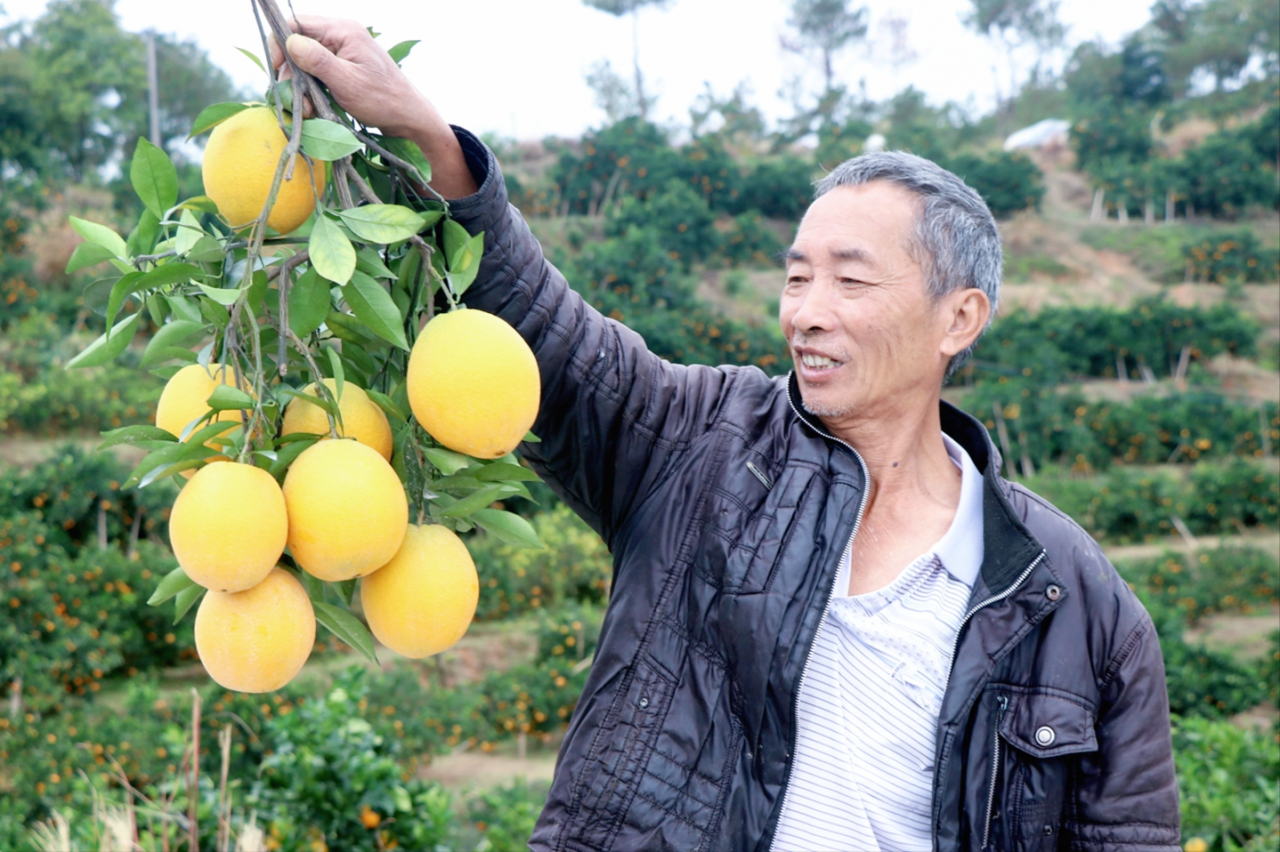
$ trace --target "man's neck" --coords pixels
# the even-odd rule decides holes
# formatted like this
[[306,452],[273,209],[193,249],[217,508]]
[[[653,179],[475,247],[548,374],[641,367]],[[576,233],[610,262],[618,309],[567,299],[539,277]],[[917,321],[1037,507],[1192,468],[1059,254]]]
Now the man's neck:
[[867,501],[862,524],[852,555],[849,594],[861,594],[885,587],[897,577],[908,562],[939,540],[949,528],[960,500],[962,476],[950,458],[942,438],[938,399],[927,405],[917,405],[881,416],[842,418],[838,424],[826,423],[836,436],[853,446],[863,458],[869,474]]
[[938,397],[927,402],[903,407],[897,410],[843,418],[839,422],[823,421],[834,435],[854,447],[867,465],[876,502],[930,494],[952,505],[958,500],[959,483],[955,466],[951,461],[941,437],[940,408]]

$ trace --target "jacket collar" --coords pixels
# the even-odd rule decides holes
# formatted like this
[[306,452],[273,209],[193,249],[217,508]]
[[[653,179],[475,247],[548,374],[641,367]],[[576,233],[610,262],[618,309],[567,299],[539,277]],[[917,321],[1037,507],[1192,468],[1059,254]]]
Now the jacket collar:
[[[1009,501],[1009,485],[999,474],[1001,458],[985,426],[975,418],[945,401],[940,401],[940,415],[942,430],[965,450],[983,476],[983,494],[984,556],[979,575],[990,594],[999,595],[1013,585],[1045,548],[1024,524]],[[793,370],[787,378],[787,393],[792,409],[804,424],[827,439],[848,445],[833,435],[819,419],[804,408],[796,376]]]

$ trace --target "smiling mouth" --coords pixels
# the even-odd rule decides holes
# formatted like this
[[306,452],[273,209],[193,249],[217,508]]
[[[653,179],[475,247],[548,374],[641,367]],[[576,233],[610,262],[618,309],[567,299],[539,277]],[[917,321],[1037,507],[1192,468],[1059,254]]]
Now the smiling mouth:
[[838,367],[841,363],[825,356],[811,353],[802,353],[800,356],[800,362],[806,367],[812,369],[826,369]]

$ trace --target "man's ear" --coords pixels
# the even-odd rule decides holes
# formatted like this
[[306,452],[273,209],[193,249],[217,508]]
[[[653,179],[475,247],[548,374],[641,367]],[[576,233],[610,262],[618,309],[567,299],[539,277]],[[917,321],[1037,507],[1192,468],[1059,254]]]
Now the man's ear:
[[950,358],[963,351],[975,341],[986,327],[991,313],[990,301],[984,292],[976,288],[970,288],[951,292],[943,297],[941,308],[943,317],[947,325],[940,347],[940,353]]

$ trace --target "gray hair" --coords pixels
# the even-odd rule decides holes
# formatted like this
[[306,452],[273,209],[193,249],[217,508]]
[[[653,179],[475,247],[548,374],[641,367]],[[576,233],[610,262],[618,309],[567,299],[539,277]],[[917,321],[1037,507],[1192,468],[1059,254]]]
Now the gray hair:
[[[956,175],[931,161],[906,152],[890,151],[864,154],[845,161],[816,183],[815,199],[841,186],[860,186],[880,179],[902,187],[921,201],[907,251],[925,270],[927,290],[935,300],[957,289],[978,288],[987,295],[992,307],[988,328],[998,305],[1003,263],[1000,234],[990,210],[979,194]],[[951,359],[946,374],[948,378],[970,358],[976,341]]]

